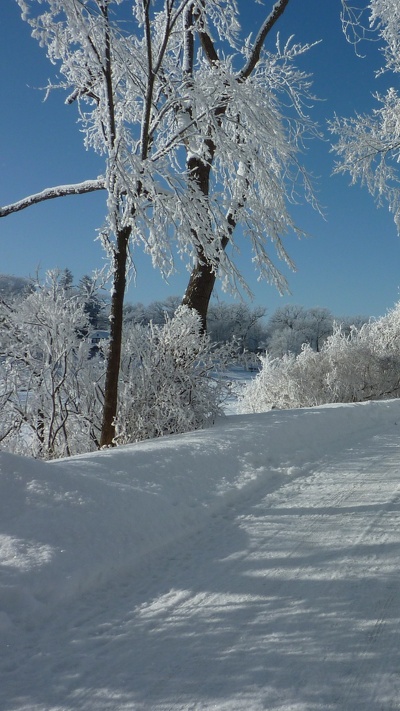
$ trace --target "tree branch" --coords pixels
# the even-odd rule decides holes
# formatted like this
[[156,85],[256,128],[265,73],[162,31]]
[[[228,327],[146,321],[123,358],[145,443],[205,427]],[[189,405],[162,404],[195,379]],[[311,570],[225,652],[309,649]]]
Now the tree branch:
[[208,60],[211,65],[218,63],[219,59],[217,52],[215,48],[212,40],[208,33],[206,32],[202,15],[198,9],[194,16],[199,25],[198,30],[198,35],[204,52]]
[[239,74],[239,81],[245,81],[251,74],[259,60],[262,47],[268,34],[284,11],[289,3],[289,0],[278,0],[273,7],[271,12],[261,27],[255,41],[253,50],[245,66]]
[[[268,34],[285,10],[290,0],[277,0],[271,12],[262,25],[257,35],[252,52],[246,64],[238,75],[238,81],[244,81],[250,76],[258,62],[260,57],[262,47]],[[210,64],[214,65],[218,63],[219,59],[216,49],[211,38],[204,28],[204,24],[201,17],[197,13],[197,19],[199,23],[198,35],[204,52]]]
[[60,186],[45,189],[39,193],[34,194],[16,202],[0,208],[0,218],[19,211],[38,203],[48,200],[69,195],[78,194],[83,194],[105,189],[105,180],[102,176],[94,180],[88,180],[80,183]]

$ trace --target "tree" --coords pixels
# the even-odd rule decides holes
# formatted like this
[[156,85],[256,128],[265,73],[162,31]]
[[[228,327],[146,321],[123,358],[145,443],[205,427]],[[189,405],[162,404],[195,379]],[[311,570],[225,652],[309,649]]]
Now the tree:
[[238,342],[242,350],[244,349],[254,352],[260,347],[261,343],[265,340],[266,332],[262,323],[266,310],[262,307],[256,307],[252,308],[247,305],[242,303],[236,304],[229,304],[225,302],[219,302],[210,305],[208,315],[208,332],[212,341],[222,343],[229,343],[234,337]]
[[55,271],[47,273],[44,283],[37,282],[33,291],[24,298],[8,303],[0,300],[0,401],[1,407],[0,446],[20,454],[27,454],[48,459],[88,451],[99,445],[101,405],[104,369],[100,360],[89,360],[89,343],[79,335],[89,327],[84,298],[66,284],[64,274]]
[[[400,110],[400,98],[396,88],[389,88],[384,95],[375,94],[377,106],[370,115],[357,114],[351,118],[335,118],[330,124],[330,131],[339,138],[334,148],[340,159],[335,168],[337,173],[349,172],[353,184],[359,182],[367,187],[379,205],[386,201],[393,216],[398,231],[400,232],[400,196],[398,167],[400,156],[400,126],[398,118]],[[343,11],[342,18],[347,38],[357,46],[361,40],[377,36],[383,47],[382,51],[385,63],[380,72],[392,72],[397,75],[400,71],[400,19],[397,0],[370,0],[366,8],[356,9],[346,0],[342,0]],[[369,26],[364,22],[364,12],[369,14]]]
[[66,292],[72,290],[73,286],[74,278],[72,273],[70,269],[69,268],[65,268],[60,274],[59,278],[59,282]]
[[[114,442],[121,352],[124,298],[128,268],[131,262],[130,245],[141,244],[166,275],[174,268],[173,248],[195,266],[184,301],[199,311],[204,325],[208,301],[217,272],[224,282],[245,286],[239,270],[225,251],[239,222],[243,223],[254,248],[254,261],[261,274],[283,289],[286,283],[267,251],[266,242],[273,241],[280,258],[292,265],[282,243],[282,235],[294,226],[285,204],[299,175],[303,178],[307,198],[312,199],[309,185],[296,154],[305,133],[315,134],[315,128],[304,111],[304,99],[310,100],[310,78],[294,66],[295,60],[309,48],[289,42],[272,53],[262,53],[265,40],[290,0],[277,0],[255,39],[239,41],[238,7],[232,0],[80,0],[17,0],[35,38],[46,48],[49,59],[58,66],[62,80],[56,85],[68,91],[67,104],[77,103],[85,145],[105,157],[105,175],[77,184],[50,188],[0,209],[1,217],[48,199],[98,190],[106,190],[108,213],[101,239],[110,259],[110,272],[113,280],[110,319],[110,345],[108,349],[101,446],[109,446]],[[242,66],[236,70],[234,55],[242,58]],[[292,106],[284,116],[282,107],[286,102]],[[195,36],[200,44],[195,53]],[[222,53],[222,47],[230,48],[230,52]]]
[[333,332],[334,318],[328,309],[318,307],[307,309],[301,306],[289,304],[276,310],[269,320],[267,326],[268,331],[267,346],[269,354],[274,357],[280,357],[287,353],[300,354],[303,344],[307,344],[314,350],[318,352],[326,337]]
[[14,276],[15,275],[0,274],[0,298],[8,302],[18,297],[25,297],[33,288],[32,281],[28,279]]
[[[297,159],[297,152],[305,133],[316,134],[315,127],[304,111],[304,99],[310,100],[310,78],[294,68],[294,62],[308,47],[288,43],[282,48],[278,40],[275,53],[265,52],[264,46],[269,34],[289,4],[289,0],[278,0],[261,24],[254,40],[230,33],[215,40],[212,31],[212,11],[206,2],[190,2],[186,8],[184,25],[186,53],[184,67],[189,85],[193,90],[193,99],[186,107],[186,119],[198,128],[195,139],[186,144],[187,154],[188,190],[193,196],[196,208],[191,225],[192,238],[196,248],[196,257],[183,303],[199,311],[205,329],[209,302],[218,275],[226,286],[236,287],[236,283],[247,289],[240,273],[226,253],[227,245],[233,245],[237,226],[241,223],[252,243],[255,262],[260,274],[284,292],[288,285],[266,250],[266,237],[274,242],[279,256],[290,266],[294,267],[283,246],[281,238],[289,228],[295,227],[287,210],[286,201],[292,192],[289,185],[300,176],[304,183],[307,198],[315,203],[308,180]],[[204,102],[208,99],[201,90],[205,73],[214,79],[210,109],[204,113]],[[199,240],[204,225],[208,225],[209,239],[205,245]],[[206,213],[199,219],[202,207]],[[196,53],[196,37],[200,52]]]
[[85,307],[85,312],[88,316],[89,324],[92,329],[103,328],[106,326],[105,305],[99,297],[97,279],[85,274],[79,281],[78,290],[84,299]]
[[[100,342],[94,355],[91,339],[81,337],[90,330],[86,295],[72,286],[72,279],[65,280],[65,272],[48,272],[44,282],[37,281],[31,293],[15,299],[10,303],[0,300],[0,449],[46,459],[67,456],[93,450],[99,445],[105,370],[104,357],[108,347],[107,338]],[[162,324],[136,324],[127,329],[124,334],[119,382],[119,400],[116,421],[116,442],[120,444],[199,428],[213,421],[222,411],[221,406],[229,391],[225,380],[216,377],[216,372],[225,368],[236,356],[235,344],[221,345],[211,343],[209,336],[201,331],[200,316],[193,310],[180,306],[171,318],[164,311]],[[95,282],[90,285],[95,294]]]
[[169,296],[163,301],[155,301],[146,306],[140,303],[131,304],[127,303],[124,308],[124,325],[131,325],[136,324],[145,325],[152,323],[160,325],[164,325],[167,318],[171,319],[181,304],[181,297],[177,296]]

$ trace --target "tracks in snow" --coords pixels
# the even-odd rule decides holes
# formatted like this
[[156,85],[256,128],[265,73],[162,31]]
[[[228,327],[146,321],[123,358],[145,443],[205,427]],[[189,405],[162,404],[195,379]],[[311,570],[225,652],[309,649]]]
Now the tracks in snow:
[[[319,466],[308,477],[300,477],[264,497],[259,489],[236,500],[229,511],[215,517],[207,528],[167,552],[143,562],[142,569],[104,589],[86,595],[68,608],[69,629],[64,629],[65,611],[49,623],[41,634],[29,635],[2,669],[16,681],[14,697],[0,703],[3,711],[228,711],[387,711],[400,710],[400,652],[398,642],[400,614],[398,571],[400,540],[400,447],[395,435],[370,440],[367,444]],[[40,669],[51,668],[53,683],[49,689],[40,684]]]

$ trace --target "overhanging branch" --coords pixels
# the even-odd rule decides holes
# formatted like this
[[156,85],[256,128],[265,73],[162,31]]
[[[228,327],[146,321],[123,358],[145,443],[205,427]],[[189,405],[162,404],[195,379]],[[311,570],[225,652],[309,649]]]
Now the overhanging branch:
[[0,208],[0,217],[4,217],[22,210],[26,208],[44,201],[70,195],[87,193],[105,189],[105,180],[102,176],[96,179],[84,181],[80,183],[67,185],[63,185],[45,189],[39,193],[34,194],[16,202]]

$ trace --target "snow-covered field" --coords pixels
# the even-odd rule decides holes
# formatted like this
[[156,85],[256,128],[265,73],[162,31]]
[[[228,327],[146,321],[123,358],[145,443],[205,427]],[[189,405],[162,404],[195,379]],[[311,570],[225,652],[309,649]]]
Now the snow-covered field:
[[391,711],[400,709],[400,581],[400,401],[390,401],[226,417],[211,429],[48,463],[0,453],[0,710],[6,711]]

